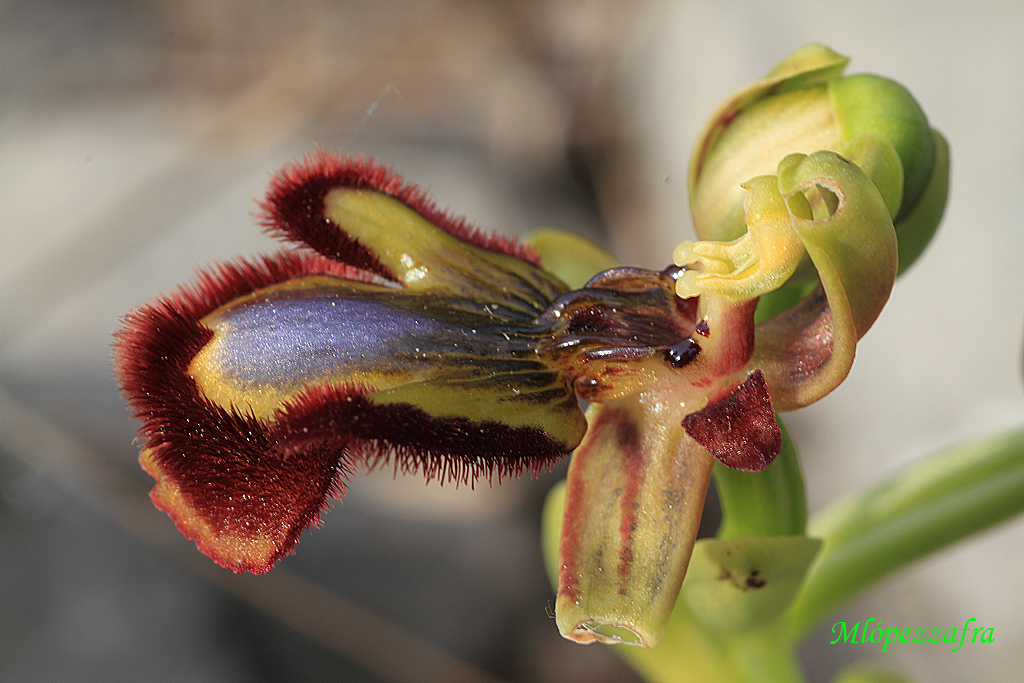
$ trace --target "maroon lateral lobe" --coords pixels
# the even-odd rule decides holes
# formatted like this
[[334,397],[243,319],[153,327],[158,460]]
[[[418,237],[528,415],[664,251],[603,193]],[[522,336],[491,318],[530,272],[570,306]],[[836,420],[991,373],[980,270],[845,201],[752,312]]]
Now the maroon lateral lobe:
[[375,161],[343,157],[321,150],[305,157],[299,162],[287,165],[273,177],[269,184],[266,199],[260,203],[261,215],[260,222],[270,235],[305,245],[326,256],[391,279],[395,277],[374,257],[373,253],[324,216],[324,199],[331,190],[342,187],[363,188],[377,191],[397,199],[438,227],[460,239],[483,248],[504,253],[538,266],[539,258],[534,250],[507,237],[499,235],[486,235],[468,224],[463,218],[457,218],[439,210],[419,187],[406,183],[388,167],[382,166]]
[[540,473],[548,470],[571,451],[573,445],[560,443],[538,428],[514,427],[495,421],[474,422],[464,418],[432,416],[417,406],[405,403],[376,404],[369,395],[345,385],[321,385],[312,387],[284,406],[276,417],[274,433],[275,450],[285,455],[308,444],[323,444],[338,441],[339,433],[344,433],[350,448],[361,453],[360,459],[372,467],[392,461],[400,471],[420,473],[430,479],[467,483],[476,479]]
[[[350,465],[340,461],[341,449],[307,449],[287,461],[267,457],[271,444],[265,425],[253,418],[218,408],[204,399],[186,370],[192,358],[209,340],[213,333],[198,320],[221,305],[260,288],[306,275],[326,275],[349,279],[372,280],[374,276],[315,254],[283,253],[253,261],[242,260],[216,265],[199,272],[195,282],[126,315],[114,341],[114,368],[133,416],[142,422],[138,433],[143,442],[141,460],[144,468],[158,481],[151,494],[156,506],[170,515],[183,534],[221,565],[236,571],[262,572],[292,548],[302,530],[317,520],[331,495],[341,495],[343,480],[339,477]],[[266,551],[263,555],[239,552],[239,537],[262,538]]]
[[217,563],[234,571],[261,573],[292,549],[303,529],[317,520],[331,495],[340,495],[343,486],[338,474],[349,467],[339,461],[341,450],[308,449],[287,460],[267,456],[270,442],[264,425],[252,418],[214,406],[202,398],[186,370],[189,361],[208,340],[212,333],[165,301],[130,315],[118,340],[118,368],[123,387],[135,416],[143,421],[140,433],[144,443],[140,460],[145,470],[157,480],[150,496],[157,507],[171,516],[179,530]]
[[769,466],[781,450],[782,435],[772,410],[771,400],[762,372],[758,370],[750,375],[747,380],[721,399],[710,403],[703,409],[686,416],[681,423],[688,435],[710,451],[712,455],[724,465],[737,469],[753,472],[760,471]]

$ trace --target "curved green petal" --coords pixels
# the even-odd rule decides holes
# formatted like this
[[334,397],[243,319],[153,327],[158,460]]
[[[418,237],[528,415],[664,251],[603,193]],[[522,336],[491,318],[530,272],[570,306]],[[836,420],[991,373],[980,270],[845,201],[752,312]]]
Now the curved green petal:
[[[758,325],[755,336],[754,366],[762,369],[769,384],[776,410],[794,409],[818,400],[840,384],[851,368],[857,340],[869,329],[887,300],[897,273],[897,240],[885,202],[873,182],[854,164],[836,153],[823,151],[810,155],[790,155],[779,164],[779,190],[790,206],[792,225],[818,272],[821,286],[793,308]],[[814,204],[811,218],[805,217],[807,204]]]
[[882,138],[871,134],[864,134],[850,141],[841,151],[842,155],[856,164],[872,181],[882,195],[891,216],[897,216],[903,199],[904,183],[903,165],[897,152],[891,144]]
[[850,316],[857,331],[857,339],[864,334],[882,310],[892,288],[897,268],[897,248],[895,232],[886,206],[877,188],[860,168],[835,153],[824,151],[809,155],[792,155],[781,162],[779,169],[779,190],[789,202],[813,188],[833,193],[838,203],[829,215],[810,219],[793,212],[793,225],[813,261],[834,310],[833,291],[838,297],[841,288],[850,310]]

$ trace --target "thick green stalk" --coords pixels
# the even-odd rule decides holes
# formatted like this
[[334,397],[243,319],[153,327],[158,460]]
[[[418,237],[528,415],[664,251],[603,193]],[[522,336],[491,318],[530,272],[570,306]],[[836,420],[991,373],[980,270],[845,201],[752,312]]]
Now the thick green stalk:
[[723,520],[718,532],[718,538],[736,538],[746,536],[787,536],[804,534],[807,516],[804,483],[797,452],[785,426],[779,421],[783,434],[783,445],[780,453],[768,468],[760,472],[750,473],[715,464],[713,474],[722,510]]
[[785,635],[776,622],[758,631],[735,635],[725,640],[728,656],[737,673],[736,680],[741,680],[745,683],[798,683],[805,680],[798,660],[793,645],[786,640]]
[[824,539],[824,547],[786,618],[786,632],[797,641],[821,619],[863,589],[910,562],[1024,511],[1024,427],[1003,435],[952,448],[922,460],[878,486],[840,501],[810,521],[809,535]]
[[647,681],[654,683],[800,683],[805,680],[792,643],[788,641],[777,621],[763,628],[741,634],[722,634],[701,627],[683,601],[679,601],[662,641],[655,647],[650,649],[616,645],[616,651]]

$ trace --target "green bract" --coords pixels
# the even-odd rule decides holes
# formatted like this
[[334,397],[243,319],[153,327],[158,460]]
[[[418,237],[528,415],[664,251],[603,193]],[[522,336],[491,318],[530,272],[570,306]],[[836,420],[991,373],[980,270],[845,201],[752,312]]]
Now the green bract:
[[790,605],[821,545],[821,540],[799,536],[748,537],[728,539],[702,539],[695,544],[686,580],[683,585],[681,594],[700,623],[716,631],[745,631],[762,626],[775,619]]

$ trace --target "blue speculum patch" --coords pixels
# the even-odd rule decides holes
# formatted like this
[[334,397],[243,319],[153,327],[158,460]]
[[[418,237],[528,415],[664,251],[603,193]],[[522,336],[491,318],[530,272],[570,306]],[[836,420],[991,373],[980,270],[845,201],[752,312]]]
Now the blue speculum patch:
[[428,340],[439,336],[439,324],[434,320],[373,301],[335,296],[309,295],[296,297],[279,298],[237,306],[225,312],[215,327],[217,336],[223,340],[218,358],[222,372],[242,383],[257,382],[280,386],[291,384],[298,378],[309,379],[334,374],[342,366],[354,369],[380,367],[382,361],[394,355],[396,343],[415,346],[416,339]]
[[[399,373],[404,381],[415,381],[439,374],[444,368],[477,362],[494,363],[497,359],[534,361],[532,330],[510,328],[504,320],[463,310],[456,304],[386,290],[373,297],[364,292],[357,297],[335,292],[294,292],[233,305],[212,315],[205,323],[214,331],[216,373],[242,390],[263,386],[290,387],[330,380],[380,380],[393,373]],[[396,377],[382,384],[392,384]]]

